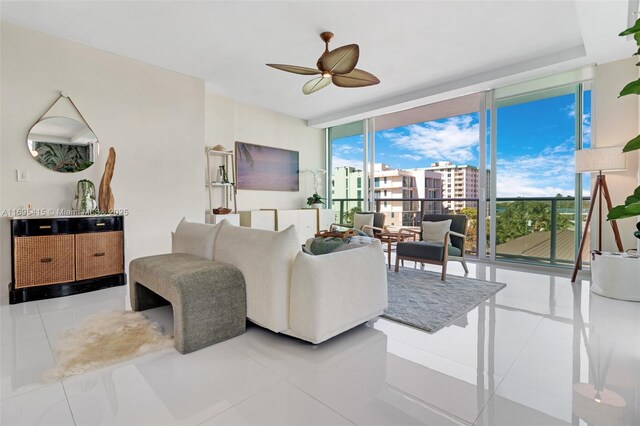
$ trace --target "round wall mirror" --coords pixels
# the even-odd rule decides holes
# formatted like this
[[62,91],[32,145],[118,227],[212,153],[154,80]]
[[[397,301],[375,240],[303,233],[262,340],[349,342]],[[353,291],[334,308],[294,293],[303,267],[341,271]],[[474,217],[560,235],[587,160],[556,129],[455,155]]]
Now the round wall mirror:
[[67,117],[48,117],[39,121],[30,129],[27,139],[28,149],[36,161],[45,167],[51,170],[64,173],[70,173],[82,171],[93,165],[97,158],[99,151],[98,139],[86,123]]

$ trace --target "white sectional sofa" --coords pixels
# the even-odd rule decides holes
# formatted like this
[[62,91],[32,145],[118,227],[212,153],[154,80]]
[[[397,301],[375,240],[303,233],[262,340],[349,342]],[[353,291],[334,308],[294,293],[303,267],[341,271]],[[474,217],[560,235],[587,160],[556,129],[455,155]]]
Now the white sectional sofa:
[[[314,343],[319,343],[382,314],[387,305],[387,286],[385,258],[379,241],[354,249],[317,256],[310,255],[303,252],[294,225],[280,232],[269,231],[235,226],[224,221],[216,226],[212,255],[202,256],[237,267],[244,274],[247,296],[247,316],[249,320],[267,329],[299,338]],[[210,227],[194,232],[188,237],[192,242],[185,245],[184,236],[178,235],[184,222],[177,228],[172,251],[199,254],[190,248],[195,247],[201,250],[210,244],[199,239],[211,237],[213,225],[199,224],[188,224],[197,227]],[[175,242],[182,237],[182,243]]]

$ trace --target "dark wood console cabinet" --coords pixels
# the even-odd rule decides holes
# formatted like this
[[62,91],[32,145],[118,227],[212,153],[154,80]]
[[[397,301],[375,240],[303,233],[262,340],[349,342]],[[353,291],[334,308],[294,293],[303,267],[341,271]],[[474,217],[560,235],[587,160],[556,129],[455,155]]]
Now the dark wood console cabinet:
[[9,285],[10,304],[64,296],[126,284],[126,276],[124,272],[124,216],[101,215],[95,216],[61,217],[47,218],[35,217],[11,218],[12,281]]

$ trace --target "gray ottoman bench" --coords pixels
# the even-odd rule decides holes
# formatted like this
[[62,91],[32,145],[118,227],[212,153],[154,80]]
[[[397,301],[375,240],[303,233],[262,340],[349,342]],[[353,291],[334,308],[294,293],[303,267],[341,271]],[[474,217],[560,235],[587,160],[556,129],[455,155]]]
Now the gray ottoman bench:
[[132,261],[129,268],[131,305],[134,312],[164,305],[168,302],[172,305],[174,317],[174,337],[176,350],[186,354],[241,334],[245,331],[246,321],[246,294],[244,277],[236,267],[187,254],[175,253],[138,258]]

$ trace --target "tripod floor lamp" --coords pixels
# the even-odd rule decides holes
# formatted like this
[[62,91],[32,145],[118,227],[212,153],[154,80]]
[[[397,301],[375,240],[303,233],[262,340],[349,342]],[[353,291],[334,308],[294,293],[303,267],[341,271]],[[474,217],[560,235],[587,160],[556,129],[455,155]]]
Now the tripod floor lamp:
[[[595,205],[598,204],[598,250],[602,251],[602,199],[604,195],[607,206],[607,210],[611,210],[612,204],[604,172],[622,171],[626,169],[626,159],[621,147],[615,147],[597,148],[575,151],[575,169],[576,173],[590,172],[598,172],[596,179],[590,201],[590,205],[574,267],[571,282],[575,282],[578,270],[581,266],[582,260],[582,254],[586,243],[586,239]],[[616,221],[612,220],[610,223],[613,231],[616,244],[619,251],[623,251],[620,235]]]

